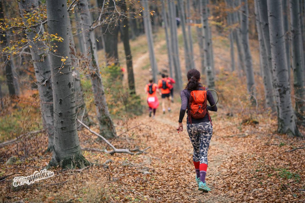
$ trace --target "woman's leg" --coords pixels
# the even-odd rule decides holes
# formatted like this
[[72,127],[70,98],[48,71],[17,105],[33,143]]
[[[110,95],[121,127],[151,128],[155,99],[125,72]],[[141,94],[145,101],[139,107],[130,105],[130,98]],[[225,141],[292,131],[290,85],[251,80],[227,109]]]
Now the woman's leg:
[[200,137],[197,130],[197,124],[187,124],[187,131],[189,135],[191,143],[193,147],[193,162],[195,167],[196,175],[197,178],[200,178],[200,169],[199,171],[200,163]]
[[157,109],[153,109],[153,114],[155,117],[156,110]]
[[203,122],[205,123],[200,123],[198,127],[198,130],[200,134],[200,167],[199,165],[200,173],[200,179],[204,184],[205,182],[206,175],[208,164],[208,160],[207,155],[208,157],[208,151],[213,131],[213,128],[210,122]]

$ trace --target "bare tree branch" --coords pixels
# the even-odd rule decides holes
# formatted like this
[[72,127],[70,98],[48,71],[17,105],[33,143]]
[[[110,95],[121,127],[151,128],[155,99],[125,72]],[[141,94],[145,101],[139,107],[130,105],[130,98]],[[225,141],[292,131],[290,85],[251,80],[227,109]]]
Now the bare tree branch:
[[118,153],[127,153],[133,155],[133,153],[128,149],[118,149],[113,146],[109,141],[102,136],[97,133],[93,131],[86,125],[81,121],[78,118],[77,121],[92,133],[99,137],[109,145],[113,150],[114,151],[107,151],[106,148],[103,152],[103,150],[93,149],[93,150],[107,153],[111,154]]
[[[74,4],[77,2],[78,0],[75,0],[68,6],[67,10],[69,12],[72,9],[72,6],[73,8],[76,6]],[[74,6],[73,5],[74,5]]]

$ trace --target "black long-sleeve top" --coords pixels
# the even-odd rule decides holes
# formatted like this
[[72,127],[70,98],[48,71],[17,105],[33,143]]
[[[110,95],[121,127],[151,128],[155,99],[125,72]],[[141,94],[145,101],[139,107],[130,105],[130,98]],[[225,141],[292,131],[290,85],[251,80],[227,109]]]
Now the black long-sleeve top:
[[[179,118],[179,123],[181,123],[184,117],[186,111],[188,107],[189,102],[190,94],[191,91],[185,89],[181,91],[181,106]],[[217,111],[217,107],[215,104],[214,98],[209,90],[207,90],[207,99],[210,105],[211,106],[207,105],[207,110],[210,111]],[[210,122],[209,117],[208,113],[207,113],[204,118],[198,119],[191,118],[193,123]],[[189,123],[189,119],[187,119],[187,123]],[[202,86],[198,87],[201,88],[202,88]]]

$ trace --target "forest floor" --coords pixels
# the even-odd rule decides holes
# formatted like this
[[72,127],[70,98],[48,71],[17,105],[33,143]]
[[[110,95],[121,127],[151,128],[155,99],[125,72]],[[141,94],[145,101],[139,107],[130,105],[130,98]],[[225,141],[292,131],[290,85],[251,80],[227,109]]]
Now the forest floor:
[[[232,202],[305,202],[305,148],[305,140],[300,138],[293,138],[275,133],[277,125],[274,115],[259,108],[252,109],[238,100],[242,100],[246,91],[243,83],[227,72],[228,66],[228,47],[225,40],[220,39],[215,42],[215,64],[217,64],[217,79],[216,83],[219,87],[221,101],[217,113],[211,113],[214,131],[208,156],[209,162],[207,184],[211,187],[212,191],[208,193],[203,193],[197,190],[194,167],[192,161],[192,147],[186,131],[180,133],[176,131],[180,105],[179,94],[175,94],[175,101],[172,105],[172,112],[163,115],[160,106],[155,118],[150,118],[147,111],[141,116],[135,117],[124,122],[116,121],[119,138],[110,141],[118,148],[139,149],[146,151],[135,155],[121,154],[110,155],[102,152],[84,151],[84,155],[93,165],[84,169],[64,170],[59,168],[53,169],[55,176],[32,184],[14,188],[12,182],[14,177],[30,175],[46,166],[51,158],[51,153],[44,153],[47,145],[47,139],[44,133],[39,134],[28,137],[20,142],[0,149],[0,202],[61,202]],[[138,47],[133,52],[134,66],[137,90],[145,102],[144,86],[150,76],[149,65],[149,55],[143,46],[146,42],[145,36],[141,36],[136,41],[132,41],[131,47]],[[83,148],[93,148],[102,149],[107,148],[106,144],[96,139],[95,135],[84,129],[79,131],[80,143]],[[165,42],[162,38],[155,40],[155,47],[159,68],[165,67],[167,60]],[[7,159],[13,155],[17,157],[26,157],[11,164],[6,164]],[[92,130],[98,132],[98,126],[93,126]],[[199,53],[196,47],[194,53]],[[180,54],[183,62],[183,54]]]

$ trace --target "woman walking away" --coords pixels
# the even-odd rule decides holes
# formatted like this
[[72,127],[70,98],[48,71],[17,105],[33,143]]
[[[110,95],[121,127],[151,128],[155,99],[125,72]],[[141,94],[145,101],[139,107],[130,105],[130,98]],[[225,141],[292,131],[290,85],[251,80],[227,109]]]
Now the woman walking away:
[[160,95],[160,92],[157,86],[157,84],[154,84],[152,79],[150,79],[148,84],[147,84],[145,88],[145,92],[147,93],[147,101],[149,108],[149,116],[150,118],[153,111],[153,117],[155,117],[156,109],[158,108],[159,104],[159,103],[156,92],[158,91]]
[[[212,95],[210,91],[205,89],[200,83],[200,73],[197,69],[192,69],[187,72],[188,83],[184,90],[181,93],[181,107],[179,119],[179,125],[177,130],[181,132],[183,131],[182,121],[185,114],[187,108],[187,130],[194,150],[193,155],[193,162],[195,167],[196,173],[196,181],[200,190],[205,192],[209,192],[210,190],[205,181],[208,164],[207,155],[209,146],[213,131],[212,122],[208,111],[217,111],[216,105]],[[207,105],[207,101],[209,101],[210,106]]]

